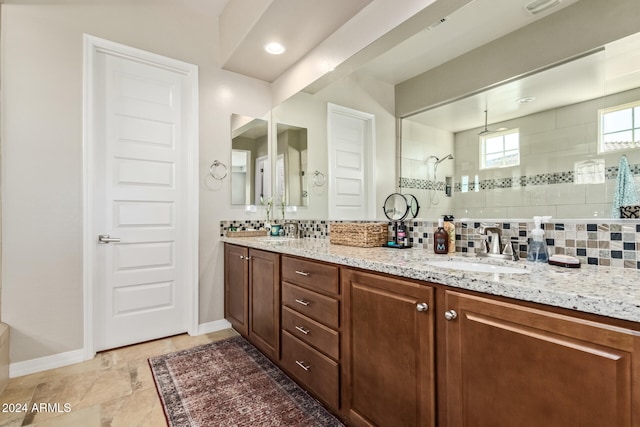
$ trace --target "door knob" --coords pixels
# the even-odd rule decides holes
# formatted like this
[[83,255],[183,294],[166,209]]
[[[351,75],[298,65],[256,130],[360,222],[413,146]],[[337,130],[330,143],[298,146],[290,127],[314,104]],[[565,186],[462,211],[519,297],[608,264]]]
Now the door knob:
[[419,303],[415,305],[418,312],[426,312],[428,309],[428,304],[424,303]]
[[449,310],[444,313],[445,320],[451,321],[457,318],[457,312],[454,310]]
[[119,238],[113,237],[113,238],[108,235],[98,235],[98,243],[103,244],[112,243],[112,242],[116,243],[121,241],[121,239]]

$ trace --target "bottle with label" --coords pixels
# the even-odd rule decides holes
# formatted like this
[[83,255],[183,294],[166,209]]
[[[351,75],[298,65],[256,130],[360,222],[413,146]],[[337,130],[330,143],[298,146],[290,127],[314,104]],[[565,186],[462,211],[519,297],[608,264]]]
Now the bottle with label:
[[447,254],[449,245],[449,234],[445,231],[444,226],[444,222],[441,217],[438,221],[438,227],[434,234],[434,253],[439,254]]
[[396,243],[400,245],[406,246],[408,244],[408,240],[406,232],[406,228],[403,222],[400,222],[397,226],[397,239]]
[[454,218],[453,215],[444,215],[444,228],[448,235],[448,254],[452,254],[456,252],[455,242],[456,242],[455,230],[455,226],[453,222]]

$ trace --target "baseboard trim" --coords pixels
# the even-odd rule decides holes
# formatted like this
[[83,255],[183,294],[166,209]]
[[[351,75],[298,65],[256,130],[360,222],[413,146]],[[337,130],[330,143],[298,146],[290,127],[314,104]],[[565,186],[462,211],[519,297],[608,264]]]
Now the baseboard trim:
[[[84,349],[76,350],[15,363],[11,363],[9,367],[9,377],[13,378],[43,371],[62,367],[82,362],[84,361]],[[197,335],[205,334],[231,328],[231,324],[225,319],[206,323],[198,325]]]
[[15,363],[11,363],[9,367],[9,377],[13,378],[30,374],[83,362],[84,351],[81,349],[57,354]]
[[226,320],[221,318],[221,320],[200,324],[198,327],[198,335],[200,335],[215,332],[222,330],[231,328],[233,326]]

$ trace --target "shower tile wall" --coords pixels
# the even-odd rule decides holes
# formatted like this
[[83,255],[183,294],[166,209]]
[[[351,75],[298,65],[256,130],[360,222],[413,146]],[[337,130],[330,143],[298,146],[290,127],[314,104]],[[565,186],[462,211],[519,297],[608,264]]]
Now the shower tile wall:
[[[551,222],[545,225],[545,237],[550,254],[564,254],[577,257],[581,263],[618,268],[640,269],[640,221],[622,221],[607,223],[572,221],[570,222]],[[494,224],[494,222],[487,223],[467,221],[463,222],[455,221],[456,231],[456,253],[475,253],[482,239],[477,230],[483,224]],[[501,230],[503,242],[510,240],[516,243],[519,249],[519,254],[522,259],[526,258],[528,237],[534,226],[533,222],[515,222],[505,221],[496,223]],[[433,221],[407,221],[410,241],[414,248],[433,253],[433,233],[438,223]],[[327,239],[330,232],[330,221],[322,220],[296,220],[303,231],[304,238]],[[258,221],[220,221],[220,235],[224,235],[231,226],[239,229],[258,228],[264,224]],[[393,224],[389,222],[389,237],[393,234]]]
[[[435,190],[440,199],[440,205],[432,205],[427,198],[419,198],[420,204],[426,206],[424,217],[432,218],[445,214],[452,214],[459,218],[530,218],[536,215],[550,215],[556,218],[610,218],[619,160],[623,152],[599,153],[597,144],[598,124],[598,109],[608,106],[625,104],[640,99],[640,88],[599,99],[558,108],[503,122],[490,124],[492,128],[518,128],[520,133],[520,166],[499,169],[479,170],[479,128],[456,133],[452,144],[454,156],[453,197],[447,198],[441,188]],[[451,138],[442,131],[415,123],[410,124],[403,122],[401,178],[399,182],[402,192],[424,194],[423,181],[430,178],[420,170],[420,159],[425,160],[429,156],[449,153],[442,145],[448,146]],[[580,163],[588,161],[604,162],[604,172],[600,179],[584,183],[577,178]],[[637,184],[640,188],[640,149],[624,150]],[[445,175],[438,170],[438,181],[443,181]],[[468,177],[469,185],[462,185],[463,177]],[[439,207],[443,205],[451,207],[444,212]],[[405,138],[404,131],[410,136]]]

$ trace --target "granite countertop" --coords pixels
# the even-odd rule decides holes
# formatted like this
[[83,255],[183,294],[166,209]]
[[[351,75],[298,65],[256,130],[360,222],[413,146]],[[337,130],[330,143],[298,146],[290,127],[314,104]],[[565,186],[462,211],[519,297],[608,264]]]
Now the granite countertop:
[[[361,248],[329,244],[328,239],[296,239],[259,237],[239,238],[222,237],[221,241],[243,246],[297,256],[414,279],[436,283],[458,288],[564,308],[640,323],[640,270],[602,267],[586,265],[574,269],[558,267],[543,263],[532,263],[525,260],[511,261],[488,258],[477,258],[460,254],[452,256],[434,254],[422,249]],[[431,266],[427,262],[447,260],[509,266],[530,270],[527,274],[481,273]]]

